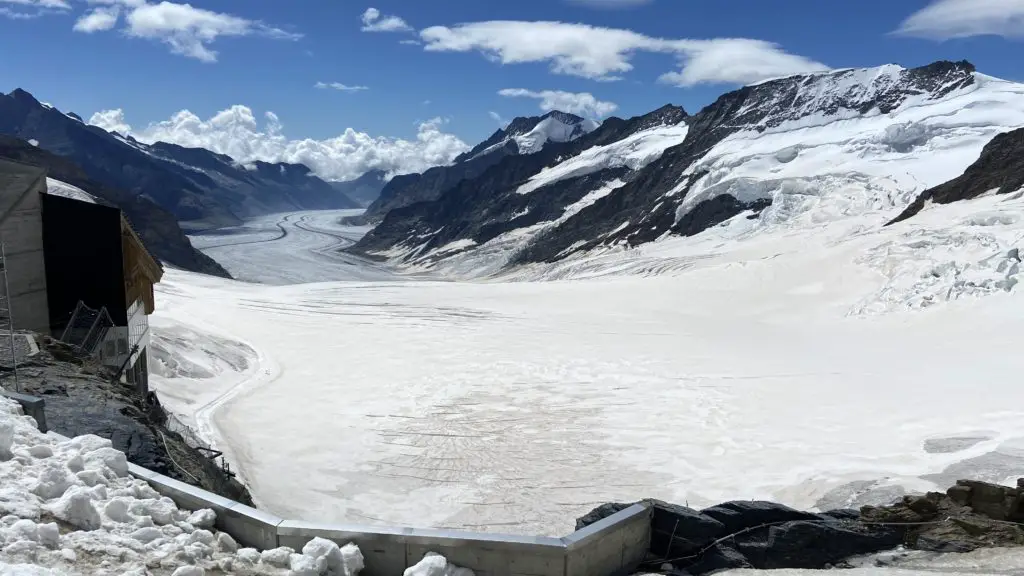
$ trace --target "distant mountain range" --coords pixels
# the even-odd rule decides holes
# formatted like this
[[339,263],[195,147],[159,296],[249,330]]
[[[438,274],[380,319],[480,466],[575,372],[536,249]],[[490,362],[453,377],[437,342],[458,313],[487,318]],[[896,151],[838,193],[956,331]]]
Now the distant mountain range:
[[[0,134],[33,143],[41,149],[69,160],[81,170],[77,180],[88,179],[87,186],[69,182],[119,205],[131,216],[130,206],[135,206],[133,222],[152,252],[160,258],[189,269],[211,271],[205,259],[195,254],[187,258],[182,256],[191,249],[180,229],[169,230],[170,222],[165,217],[144,217],[136,197],[149,201],[169,212],[185,231],[196,231],[240,224],[245,217],[277,212],[310,209],[357,208],[365,205],[352,199],[329,183],[317,177],[305,165],[258,162],[242,165],[227,156],[198,148],[191,148],[160,142],[150,145],[86,124],[76,114],[63,112],[41,102],[24,90],[18,89],[6,95],[0,94]],[[149,231],[146,227],[160,221],[160,230]],[[89,186],[100,186],[105,191],[95,192]]]
[[[882,223],[909,206],[911,214],[930,200],[941,202],[982,193],[986,186],[1009,192],[1016,182],[1006,170],[981,177],[973,172],[946,186],[938,185],[960,175],[995,135],[1024,126],[1024,85],[979,74],[971,63],[942,61],[913,69],[893,65],[792,76],[758,83],[725,94],[693,116],[672,105],[632,119],[609,118],[594,130],[583,129],[524,154],[518,137],[539,125],[535,119],[519,119],[449,165],[392,179],[366,214],[376,227],[349,251],[406,265],[436,267],[470,275],[494,273],[521,264],[558,261],[597,248],[635,247],[670,235],[691,236],[721,224],[745,233],[799,222],[820,223],[854,214],[878,214]],[[988,149],[989,165],[1006,156],[996,152],[1016,149],[1005,136]]]
[[575,115],[557,111],[553,111],[541,116],[516,118],[507,126],[498,130],[487,139],[457,158],[450,165],[431,168],[420,174],[396,175],[383,187],[378,197],[361,217],[350,219],[354,224],[376,224],[391,210],[419,202],[435,200],[464,180],[476,178],[507,156],[529,156],[543,151],[551,144],[560,144],[576,140],[595,130],[599,124]]
[[23,140],[0,135],[0,157],[46,168],[49,177],[70,184],[88,192],[102,202],[120,208],[124,213],[150,252],[163,261],[185,269],[229,278],[228,272],[211,258],[195,249],[180,227],[174,215],[143,195],[131,193],[119,188],[108,186],[89,177],[78,165],[68,158],[54,154]]
[[358,203],[362,207],[367,207],[377,200],[387,183],[386,174],[383,170],[372,170],[355,179],[347,181],[335,182],[330,183],[335,190]]

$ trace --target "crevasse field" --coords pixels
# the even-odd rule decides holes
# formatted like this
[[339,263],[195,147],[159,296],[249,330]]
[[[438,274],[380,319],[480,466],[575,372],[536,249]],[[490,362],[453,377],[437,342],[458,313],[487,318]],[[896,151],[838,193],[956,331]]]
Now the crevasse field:
[[[1024,357],[1018,352],[1024,317],[1018,248],[1024,244],[1024,191],[933,207],[898,225],[883,226],[920,192],[962,173],[996,132],[1024,125],[1017,85],[979,76],[979,87],[927,106],[909,105],[889,115],[805,120],[761,133],[739,132],[717,144],[694,169],[707,174],[690,192],[697,199],[727,192],[741,199],[771,197],[773,205],[754,218],[747,213],[691,238],[670,237],[631,250],[611,248],[493,275],[507,256],[540,230],[516,230],[485,245],[454,251],[432,267],[370,263],[337,252],[367,231],[338,224],[342,212],[307,212],[264,217],[193,241],[234,273],[234,282],[169,269],[158,291],[151,364],[160,399],[224,451],[264,509],[292,518],[553,535],[571,532],[575,518],[601,503],[652,497],[699,507],[731,499],[771,498],[800,508],[833,508],[888,501],[905,492],[945,488],[961,476],[1012,484],[1024,471]],[[569,160],[560,170],[576,174],[598,169],[582,164],[648,160],[683,136],[665,127],[630,144],[631,150],[603,150]]]

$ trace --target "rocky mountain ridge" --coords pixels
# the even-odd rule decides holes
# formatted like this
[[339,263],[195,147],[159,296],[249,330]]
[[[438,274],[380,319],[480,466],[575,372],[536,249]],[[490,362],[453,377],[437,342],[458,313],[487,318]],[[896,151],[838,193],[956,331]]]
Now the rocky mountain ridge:
[[[969,156],[951,153],[950,140],[969,150],[1009,127],[1020,127],[1021,119],[1012,112],[1024,104],[1024,86],[979,74],[971,63],[942,61],[915,68],[887,65],[874,68],[839,70],[770,80],[728,92],[696,114],[674,120],[685,133],[678,141],[663,139],[636,163],[628,156],[651,142],[632,142],[634,131],[620,129],[623,124],[648,121],[647,127],[673,125],[657,112],[630,120],[608,119],[598,129],[569,143],[551,144],[535,156],[510,156],[456,182],[436,186],[430,195],[388,210],[374,230],[350,250],[418,267],[500,254],[500,268],[535,262],[551,262],[602,246],[636,246],[670,235],[692,236],[743,214],[756,221],[769,210],[776,221],[829,201],[901,207],[904,200],[943,180],[936,177]],[[924,154],[953,159],[934,171],[919,161]],[[987,118],[958,120],[963,111],[983,110]],[[899,162],[913,163],[903,181]]]
[[599,126],[596,122],[571,114],[555,110],[540,116],[528,117],[518,117],[473,148],[457,157],[450,165],[433,167],[421,174],[397,175],[383,187],[377,200],[370,204],[362,216],[350,220],[356,224],[379,223],[389,211],[420,202],[435,200],[443,193],[465,180],[476,178],[506,157],[538,153],[549,147],[577,140],[594,132]]

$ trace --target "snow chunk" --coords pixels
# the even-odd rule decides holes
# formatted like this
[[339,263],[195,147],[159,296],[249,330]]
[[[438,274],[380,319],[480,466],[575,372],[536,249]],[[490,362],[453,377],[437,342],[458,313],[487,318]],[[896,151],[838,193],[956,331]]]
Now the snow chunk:
[[289,547],[281,547],[269,550],[266,550],[261,553],[261,558],[262,562],[275,566],[282,567],[288,566],[290,561],[291,556],[295,551]]
[[449,563],[445,557],[429,551],[420,562],[404,571],[403,576],[474,576],[474,571],[456,566]]
[[350,576],[357,574],[364,568],[364,558],[356,545],[351,543],[342,548],[332,541],[317,537],[306,544],[302,550],[302,554],[315,560],[317,565],[322,573]]
[[93,503],[93,494],[89,489],[81,486],[72,486],[54,503],[47,506],[48,510],[57,518],[77,528],[84,530],[98,530],[101,525],[100,515]]
[[196,528],[205,529],[209,529],[214,526],[216,519],[216,513],[211,509],[202,509],[194,512],[185,520]]

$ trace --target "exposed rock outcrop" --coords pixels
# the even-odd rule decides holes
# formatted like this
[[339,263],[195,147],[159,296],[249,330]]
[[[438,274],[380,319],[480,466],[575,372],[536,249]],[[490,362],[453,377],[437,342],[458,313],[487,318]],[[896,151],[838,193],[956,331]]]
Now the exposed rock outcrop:
[[129,462],[243,503],[252,505],[251,497],[245,487],[206,456],[187,444],[179,434],[167,428],[167,415],[154,394],[149,398],[140,398],[130,386],[112,381],[109,369],[80,357],[67,345],[50,337],[36,335],[40,351],[18,363],[19,382],[23,392],[44,398],[47,422],[51,430],[70,437],[92,434],[111,440],[114,449],[125,453]]
[[[904,497],[893,505],[814,513],[799,511],[776,503],[760,501],[736,501],[698,510],[653,500],[644,501],[653,508],[648,569],[661,569],[667,565],[695,576],[736,568],[775,569],[819,569],[842,566],[850,558],[892,550],[898,547],[931,552],[968,552],[981,548],[999,548],[1024,546],[1024,479],[1015,488],[975,481],[962,480],[946,492]],[[630,504],[608,503],[595,509],[577,520],[577,530],[625,508]]]
[[912,202],[892,223],[903,221],[917,214],[930,202],[946,204],[975,198],[987,193],[1006,194],[1024,190],[1024,128],[996,135],[984,148],[978,160],[964,171],[962,175],[950,181],[925,191]]

